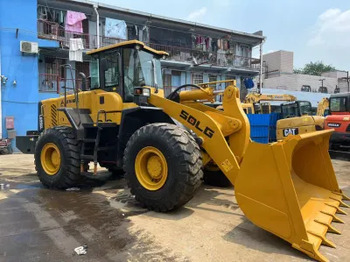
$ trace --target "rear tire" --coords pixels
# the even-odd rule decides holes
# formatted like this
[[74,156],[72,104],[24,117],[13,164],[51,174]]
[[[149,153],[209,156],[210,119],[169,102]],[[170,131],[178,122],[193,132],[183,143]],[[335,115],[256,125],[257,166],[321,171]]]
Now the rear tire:
[[[127,144],[124,154],[124,164],[125,176],[132,193],[139,202],[149,209],[161,212],[166,212],[177,208],[185,204],[190,200],[201,183],[202,175],[202,159],[199,147],[194,138],[185,130],[174,125],[165,123],[157,123],[144,126],[139,129],[132,135]],[[150,186],[141,179],[137,163],[144,163],[138,160],[140,155],[149,154],[144,152],[148,150],[149,148],[152,152],[142,160],[147,162],[146,169],[152,166],[153,160],[159,156],[159,161],[163,164],[159,169],[161,175],[164,169],[166,173],[164,181],[162,175],[158,180],[150,175],[153,169],[144,172],[146,177],[151,177]],[[156,180],[152,186],[152,179]]]
[[[79,144],[76,138],[75,131],[70,127],[59,126],[61,127],[53,127],[42,132],[37,142],[35,150],[35,164],[38,176],[43,185],[50,188],[65,189],[75,186],[81,178],[80,171],[80,163]],[[50,160],[50,151],[55,151],[56,160]],[[46,151],[48,155],[44,155]],[[51,152],[51,159],[53,154]]]
[[223,173],[217,166],[213,166],[209,164],[205,167],[204,168],[204,172],[203,179],[205,184],[218,187],[228,187],[232,186],[231,182],[228,179]]

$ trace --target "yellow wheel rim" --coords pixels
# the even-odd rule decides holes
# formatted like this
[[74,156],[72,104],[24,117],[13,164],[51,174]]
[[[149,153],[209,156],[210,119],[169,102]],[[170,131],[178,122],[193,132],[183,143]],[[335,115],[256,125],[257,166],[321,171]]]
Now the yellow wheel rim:
[[41,164],[46,174],[50,175],[54,175],[59,171],[61,164],[61,157],[59,148],[54,144],[52,143],[48,143],[46,144],[45,144],[41,152]]
[[161,151],[154,147],[148,146],[139,151],[136,157],[135,162],[135,168],[136,176],[140,184],[146,189],[152,191],[158,190],[163,187],[167,179],[168,173],[168,168],[166,160],[164,156]]

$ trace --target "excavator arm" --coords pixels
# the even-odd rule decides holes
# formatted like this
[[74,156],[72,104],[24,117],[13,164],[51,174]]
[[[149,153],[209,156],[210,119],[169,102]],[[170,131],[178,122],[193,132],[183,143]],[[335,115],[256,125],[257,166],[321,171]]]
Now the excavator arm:
[[326,98],[324,98],[318,103],[317,112],[317,116],[324,116],[325,114],[325,112],[328,108],[329,110],[329,99],[325,97]]
[[295,96],[286,94],[262,94],[254,93],[250,93],[246,96],[245,101],[245,103],[258,103],[262,101],[286,101],[288,102],[297,100]]

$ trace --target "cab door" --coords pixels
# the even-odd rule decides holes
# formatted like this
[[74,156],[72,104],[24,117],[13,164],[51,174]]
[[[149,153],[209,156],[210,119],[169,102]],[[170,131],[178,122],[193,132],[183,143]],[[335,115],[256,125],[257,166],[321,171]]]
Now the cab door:
[[119,49],[114,49],[114,50],[103,52],[99,54],[99,71],[98,69],[99,77],[99,88],[96,90],[92,90],[91,96],[92,96],[91,102],[92,104],[91,116],[94,121],[105,122],[113,122],[119,124],[121,119],[121,112],[123,108],[122,89],[123,86],[121,74],[121,53]]

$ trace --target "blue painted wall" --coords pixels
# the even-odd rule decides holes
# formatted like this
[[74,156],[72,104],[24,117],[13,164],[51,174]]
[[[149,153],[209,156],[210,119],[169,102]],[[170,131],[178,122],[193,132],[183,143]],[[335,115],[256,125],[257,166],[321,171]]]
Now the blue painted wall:
[[[40,47],[59,47],[56,41],[41,40],[37,38],[37,0],[12,0],[10,1],[0,1],[0,8],[1,12],[0,19],[0,52],[1,74],[8,78],[6,85],[2,85],[2,109],[3,137],[7,137],[5,122],[5,116],[14,116],[16,135],[25,135],[27,130],[37,130],[38,101],[58,95],[47,93],[39,93],[38,88],[39,77],[38,68],[38,55],[23,55],[20,51],[20,41],[27,41],[38,42]],[[17,81],[17,85],[13,85],[13,81]],[[16,36],[16,29],[18,33]]]

